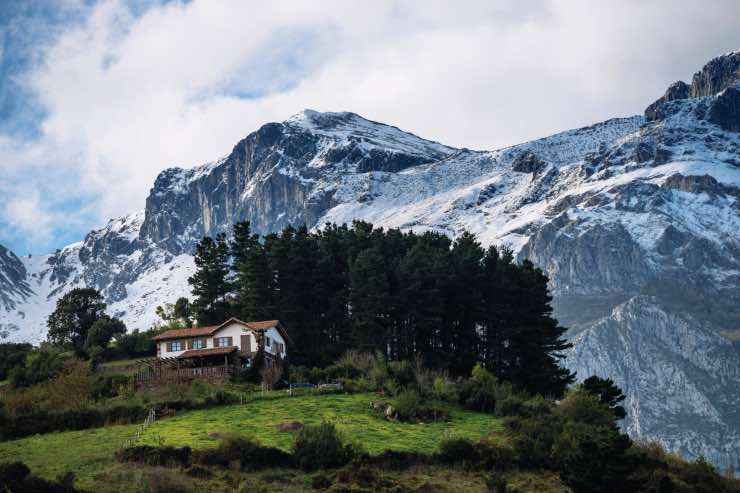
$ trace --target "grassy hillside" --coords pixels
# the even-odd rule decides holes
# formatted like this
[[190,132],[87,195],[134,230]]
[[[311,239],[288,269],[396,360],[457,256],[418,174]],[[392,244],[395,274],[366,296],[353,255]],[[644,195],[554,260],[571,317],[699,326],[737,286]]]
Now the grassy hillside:
[[[310,395],[261,400],[242,405],[234,405],[181,413],[171,418],[159,421],[142,436],[140,443],[161,444],[202,448],[215,446],[216,442],[208,433],[236,432],[257,438],[266,445],[289,449],[294,439],[294,433],[278,431],[278,426],[289,421],[300,421],[307,424],[318,424],[322,419],[332,421],[349,441],[360,443],[371,455],[387,449],[409,451],[434,452],[445,438],[458,437],[476,440],[502,431],[501,421],[490,415],[462,410],[451,406],[446,407],[450,417],[450,421],[425,424],[410,424],[390,422],[370,409],[370,403],[375,397],[370,394],[336,395]],[[100,490],[110,468],[115,469],[113,454],[123,441],[135,432],[136,425],[128,425],[78,431],[51,433],[0,443],[0,462],[20,460],[26,463],[35,473],[48,478],[53,478],[66,471],[75,470],[80,486]]]
[[386,421],[379,412],[370,410],[370,401],[378,399],[370,394],[334,395],[310,395],[285,399],[256,401],[246,405],[237,405],[205,410],[188,412],[160,422],[143,436],[140,443],[180,446],[188,445],[197,448],[212,446],[216,440],[208,434],[234,432],[258,438],[263,444],[289,450],[294,440],[294,433],[278,431],[278,425],[297,420],[305,424],[319,424],[322,420],[334,423],[348,441],[361,444],[366,451],[372,454],[380,453],[387,449],[405,451],[434,452],[445,438],[466,438],[474,440],[502,431],[503,427],[500,420],[490,415],[463,410],[449,405],[443,406],[450,417],[449,421],[420,424],[415,424]]

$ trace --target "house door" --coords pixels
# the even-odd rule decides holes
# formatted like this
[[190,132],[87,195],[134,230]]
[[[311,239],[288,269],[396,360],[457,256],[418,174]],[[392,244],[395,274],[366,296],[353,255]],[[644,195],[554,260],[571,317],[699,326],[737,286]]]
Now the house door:
[[244,334],[242,335],[241,336],[241,345],[240,345],[242,353],[247,353],[251,352],[250,335],[248,334]]

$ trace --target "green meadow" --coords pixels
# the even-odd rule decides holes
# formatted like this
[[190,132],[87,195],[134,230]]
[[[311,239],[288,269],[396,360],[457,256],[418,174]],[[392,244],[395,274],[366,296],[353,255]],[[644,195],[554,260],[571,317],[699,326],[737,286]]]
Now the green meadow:
[[[294,440],[294,432],[279,431],[278,426],[295,420],[305,424],[315,424],[325,420],[334,422],[347,441],[358,444],[370,454],[378,454],[387,449],[402,451],[434,452],[442,441],[452,437],[476,440],[487,437],[500,437],[503,427],[500,420],[490,415],[468,411],[452,406],[441,404],[449,416],[449,421],[420,424],[410,424],[387,421],[380,412],[371,410],[370,401],[379,399],[371,394],[313,394],[251,401],[247,403],[179,413],[172,417],[158,421],[143,434],[138,443],[155,445],[159,444],[197,448],[211,447],[217,445],[216,435],[233,432],[257,438],[263,444],[289,450]],[[137,424],[76,431],[51,433],[0,443],[0,462],[22,460],[36,473],[47,478],[53,478],[67,471],[75,471],[79,486],[88,488],[101,487],[95,478],[104,476],[105,470],[115,465],[113,455],[125,439],[133,435],[137,429]]]

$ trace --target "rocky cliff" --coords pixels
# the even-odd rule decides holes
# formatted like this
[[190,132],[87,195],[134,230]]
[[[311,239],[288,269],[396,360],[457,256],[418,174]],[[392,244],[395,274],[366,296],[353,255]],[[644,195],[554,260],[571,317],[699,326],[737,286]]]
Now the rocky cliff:
[[557,314],[576,344],[566,362],[584,378],[593,373],[614,378],[628,394],[629,414],[624,426],[635,436],[658,438],[673,449],[693,456],[701,454],[722,465],[740,464],[740,385],[738,348],[728,339],[740,335],[740,126],[737,97],[740,51],[711,60],[689,83],[676,83],[641,116],[616,119],[491,152],[451,148],[350,113],[322,113],[306,110],[284,122],[267,124],[245,137],[225,158],[189,169],[171,168],[162,172],[150,192],[144,211],[118,219],[53,255],[20,259],[3,249],[0,255],[0,324],[7,338],[39,341],[45,335],[44,321],[58,295],[74,286],[89,285],[102,289],[115,314],[124,318],[130,328],[145,328],[155,321],[154,306],[186,294],[194,245],[203,236],[229,230],[234,222],[248,218],[259,233],[279,230],[288,225],[318,225],[362,219],[384,226],[418,230],[435,229],[454,236],[467,229],[486,243],[510,246],[520,259],[530,258],[549,273]]

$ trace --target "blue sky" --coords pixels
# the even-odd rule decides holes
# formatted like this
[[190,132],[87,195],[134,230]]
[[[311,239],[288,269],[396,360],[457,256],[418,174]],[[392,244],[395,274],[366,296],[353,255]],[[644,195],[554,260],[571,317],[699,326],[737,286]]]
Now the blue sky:
[[45,253],[82,239],[90,229],[103,226],[108,219],[140,210],[157,173],[169,166],[194,166],[225,155],[237,141],[267,121],[281,121],[306,107],[324,111],[349,110],[451,145],[488,150],[613,117],[639,113],[674,80],[687,78],[711,57],[740,47],[740,2],[719,0],[708,10],[702,2],[578,1],[495,2],[471,0],[462,7],[456,2],[377,1],[255,2],[243,0],[164,2],[110,0],[0,1],[0,242],[18,254]]

